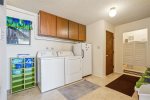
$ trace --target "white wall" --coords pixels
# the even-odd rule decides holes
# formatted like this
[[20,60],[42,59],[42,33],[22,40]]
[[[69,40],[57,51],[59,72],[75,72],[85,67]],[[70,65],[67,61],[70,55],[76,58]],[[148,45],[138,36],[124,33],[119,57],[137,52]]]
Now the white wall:
[[104,38],[102,38],[106,36],[104,36],[105,32],[104,28],[105,28],[104,24],[104,20],[99,20],[101,21],[98,21],[92,24],[88,25],[87,26],[87,41],[88,43],[92,43],[93,51],[92,49],[93,53],[93,73],[95,76],[99,76],[100,77],[104,76],[103,73],[104,60],[103,58],[104,50],[103,52],[104,46],[103,47],[104,43]]
[[114,32],[114,27],[110,24],[107,22],[103,20],[100,20],[92,24],[88,25],[87,26],[87,41],[88,43],[92,43],[93,47],[93,75],[100,77],[101,77],[105,76],[106,72],[106,30],[111,31],[109,32]]
[[[125,43],[125,41],[127,38],[128,42],[138,41],[140,42],[144,42],[148,41],[148,29],[139,29],[141,30],[130,31],[132,32],[127,32],[123,33],[123,43]],[[129,39],[130,37],[131,39]],[[131,38],[131,37],[132,37],[133,38]]]
[[6,34],[5,31],[6,33],[5,28],[5,20],[6,22],[5,17],[6,13],[5,15],[6,9],[5,11],[5,6],[1,6],[0,4],[0,28],[2,28],[2,32],[0,33],[1,37],[0,42],[0,100],[7,100],[7,96],[6,85],[6,78],[7,80],[6,75],[6,41],[5,34]]
[[115,29],[114,25],[113,25],[106,21],[104,21],[105,23],[105,30],[106,30],[115,34]]
[[[123,33],[132,31],[142,29],[148,28],[148,39],[150,39],[150,18],[146,18],[146,19],[139,20],[134,22],[129,23],[118,26],[115,28],[115,53],[116,51],[115,56],[115,72],[122,73],[123,71],[123,65],[122,67],[123,63],[123,47],[122,43],[123,39]],[[150,66],[150,53],[148,53],[148,61],[147,61]],[[150,40],[148,43],[148,50],[150,50]]]
[[35,57],[37,52],[37,51],[46,49],[47,47],[51,48],[51,47],[55,49],[56,50],[71,50],[72,48],[72,44],[75,42],[61,40],[52,38],[48,38],[42,37],[37,36],[37,29],[38,25],[37,23],[38,15],[30,12],[25,11],[21,9],[16,8],[9,6],[7,8],[7,15],[10,16],[23,19],[30,20],[33,22],[33,29],[35,30],[32,30],[31,35],[31,45],[7,45],[7,74],[8,75],[7,78],[8,83],[7,84],[7,89],[10,89],[10,66],[9,62],[10,57],[16,57],[17,54],[30,54],[30,55]]

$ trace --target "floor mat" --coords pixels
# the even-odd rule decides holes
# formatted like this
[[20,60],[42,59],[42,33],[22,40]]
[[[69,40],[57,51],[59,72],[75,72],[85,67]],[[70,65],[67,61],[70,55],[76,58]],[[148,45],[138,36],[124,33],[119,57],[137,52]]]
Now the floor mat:
[[83,96],[88,93],[100,87],[100,86],[97,85],[85,80],[84,80],[82,81],[81,81],[77,83],[71,85],[58,89],[58,91],[62,94],[69,100],[76,100],[80,98],[82,96]]
[[136,83],[139,79],[139,77],[131,76],[123,74],[123,75],[118,78],[105,86],[120,92],[129,96],[132,96],[134,92],[134,88]]

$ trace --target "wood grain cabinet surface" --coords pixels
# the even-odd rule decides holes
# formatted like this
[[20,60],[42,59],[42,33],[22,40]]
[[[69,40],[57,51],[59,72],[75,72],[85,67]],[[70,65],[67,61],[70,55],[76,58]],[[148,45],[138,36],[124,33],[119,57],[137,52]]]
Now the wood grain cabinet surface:
[[75,22],[71,21],[69,21],[69,39],[76,40],[78,40],[79,34],[79,24]]
[[57,17],[57,37],[62,38],[68,39],[69,34],[68,30],[69,32],[68,26],[69,28],[69,21],[66,19],[59,17]]
[[62,18],[49,13],[43,11],[39,11],[39,34],[37,35],[44,36],[50,37],[49,36],[58,38],[71,40],[80,41],[86,41],[86,26],[75,22],[71,21],[67,19]]
[[39,14],[39,22],[40,20],[39,27],[39,35],[50,36],[56,36],[56,16],[45,12],[44,11],[40,11]]
[[84,25],[79,24],[79,40],[82,41],[86,41],[86,26]]

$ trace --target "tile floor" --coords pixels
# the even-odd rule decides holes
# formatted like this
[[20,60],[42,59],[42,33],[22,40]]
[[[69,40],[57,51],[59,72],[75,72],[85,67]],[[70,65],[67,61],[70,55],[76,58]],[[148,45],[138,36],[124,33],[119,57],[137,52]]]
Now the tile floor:
[[[138,97],[136,92],[134,93],[132,97],[128,96],[114,90],[110,89],[104,86],[107,84],[119,77],[121,74],[114,73],[107,76],[108,77],[101,78],[94,76],[92,76],[86,77],[87,80],[101,86],[101,87],[85,95],[78,99],[81,100],[138,100]],[[28,90],[18,93],[11,95],[8,96],[8,100],[66,100],[66,98],[60,93],[56,90],[54,90],[44,93],[41,94],[38,88],[37,87],[29,90]]]

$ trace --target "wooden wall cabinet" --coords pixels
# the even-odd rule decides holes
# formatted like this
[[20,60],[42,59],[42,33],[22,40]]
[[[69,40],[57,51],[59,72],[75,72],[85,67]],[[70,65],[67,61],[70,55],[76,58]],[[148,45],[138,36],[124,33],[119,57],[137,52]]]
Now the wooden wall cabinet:
[[71,21],[69,21],[69,39],[76,40],[78,40],[79,34],[79,24],[75,22]]
[[58,38],[71,40],[80,41],[85,41],[86,39],[86,26],[84,25],[82,25],[78,23],[71,21],[68,20],[48,13],[43,11],[40,11],[39,14],[39,34],[37,35],[44,36],[50,37],[49,36]]
[[57,37],[62,38],[68,39],[69,34],[68,30],[69,31],[68,27],[69,29],[69,21],[66,19],[59,17],[57,17]]
[[45,12],[44,11],[40,11],[39,14],[39,23],[40,21],[39,26],[39,35],[48,36],[56,36],[56,16]]
[[86,41],[86,26],[84,25],[79,24],[79,40],[82,41]]

